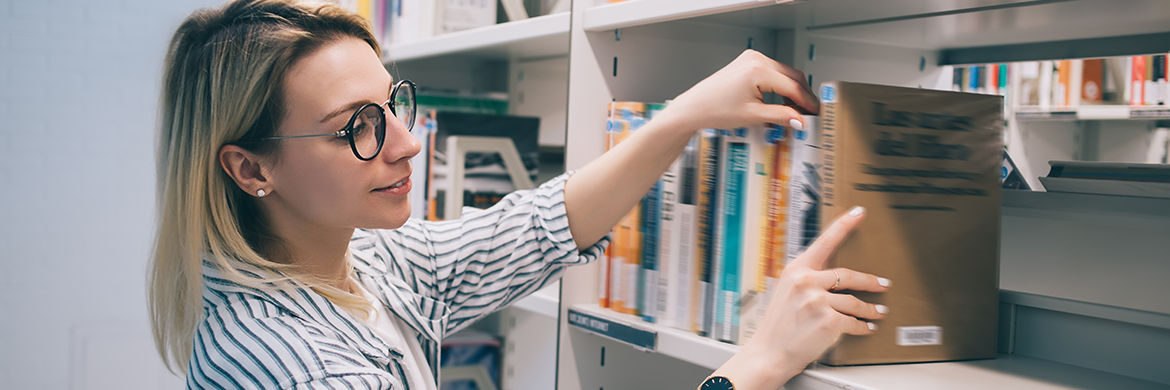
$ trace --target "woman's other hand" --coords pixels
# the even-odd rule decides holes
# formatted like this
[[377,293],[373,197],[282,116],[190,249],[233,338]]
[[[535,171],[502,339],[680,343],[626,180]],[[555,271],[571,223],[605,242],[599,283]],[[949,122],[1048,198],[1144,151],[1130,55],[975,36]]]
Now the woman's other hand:
[[732,379],[738,390],[763,389],[771,390],[778,389],[838,341],[843,334],[868,335],[876,329],[875,320],[882,319],[888,309],[883,306],[866,303],[851,295],[833,293],[842,290],[883,292],[890,286],[890,280],[842,268],[827,270],[823,268],[828,258],[864,218],[864,208],[857,207],[841,216],[801,255],[784,269],[757,333],[735,356],[715,373]]

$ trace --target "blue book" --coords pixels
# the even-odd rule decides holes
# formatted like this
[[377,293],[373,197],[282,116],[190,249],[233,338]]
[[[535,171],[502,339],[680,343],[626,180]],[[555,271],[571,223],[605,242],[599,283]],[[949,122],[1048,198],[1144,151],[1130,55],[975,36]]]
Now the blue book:
[[717,227],[722,250],[716,250],[716,265],[719,269],[715,303],[714,339],[736,343],[739,337],[741,271],[745,240],[744,215],[750,148],[746,138],[747,129],[738,129],[725,135],[725,151],[726,160],[722,167],[720,209],[719,223]]
[[659,315],[657,312],[658,261],[660,234],[660,229],[662,186],[662,181],[660,178],[643,198],[641,210],[642,214],[641,224],[642,240],[642,257],[641,268],[638,276],[637,307],[644,321],[654,323]]

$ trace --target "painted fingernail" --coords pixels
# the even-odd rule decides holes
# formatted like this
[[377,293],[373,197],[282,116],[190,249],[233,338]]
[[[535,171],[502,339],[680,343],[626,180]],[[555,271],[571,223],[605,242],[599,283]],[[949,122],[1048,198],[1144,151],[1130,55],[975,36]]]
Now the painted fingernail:
[[888,287],[891,285],[891,281],[889,279],[878,277],[877,280],[879,285],[883,287]]
[[888,314],[889,310],[887,306],[879,304],[878,304],[874,306],[876,307],[875,308],[878,313],[883,315]]
[[791,127],[797,130],[803,130],[803,125],[799,120],[795,119],[790,119],[789,123],[790,127]]
[[867,322],[867,326],[870,331],[874,331],[878,328],[877,327],[874,323],[870,322]]
[[865,208],[860,206],[855,206],[850,210],[848,214],[855,217],[860,215],[864,213],[865,212]]

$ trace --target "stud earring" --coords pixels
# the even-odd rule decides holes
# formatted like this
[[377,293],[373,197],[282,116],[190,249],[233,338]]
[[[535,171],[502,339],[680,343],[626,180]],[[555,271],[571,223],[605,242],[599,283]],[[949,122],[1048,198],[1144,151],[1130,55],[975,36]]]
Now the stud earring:
[[267,194],[266,193],[263,189],[259,189],[256,194],[259,197],[263,197]]

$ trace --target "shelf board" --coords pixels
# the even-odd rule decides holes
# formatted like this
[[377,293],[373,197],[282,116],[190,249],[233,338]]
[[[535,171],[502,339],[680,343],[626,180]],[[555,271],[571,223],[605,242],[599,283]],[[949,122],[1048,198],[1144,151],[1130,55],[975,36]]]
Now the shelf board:
[[[739,350],[738,346],[699,336],[691,332],[644,322],[640,318],[601,308],[595,304],[581,304],[571,306],[569,323],[582,330],[628,344],[639,349],[657,353],[714,370],[720,366]],[[589,319],[599,322],[597,327],[580,326],[574,319],[576,315],[584,314]],[[648,346],[647,337],[654,338]]]
[[584,15],[584,31],[596,32],[708,15],[713,15],[765,6],[780,3],[788,3],[795,0],[637,0],[627,2],[604,5],[588,9]]
[[1163,106],[1136,107],[1117,105],[1091,105],[1093,106],[1063,107],[1051,109],[1042,109],[1038,107],[1021,107],[1016,111],[1015,116],[1018,120],[1046,120],[1057,121],[1080,120],[1155,120],[1170,119],[1170,107]]
[[565,12],[441,35],[414,42],[392,45],[386,49],[384,58],[390,61],[408,61],[459,54],[479,57],[505,59],[514,58],[541,58],[568,54],[568,36],[570,20],[570,14]]
[[1170,218],[1170,199],[1093,194],[1016,190],[1003,190],[1002,202],[1004,209],[1004,214],[1012,214],[1014,209],[1068,211],[1086,213],[1124,215],[1144,217]]
[[1164,385],[1080,367],[1019,355],[1001,355],[996,359],[954,362],[835,367],[816,365],[790,381],[785,387],[790,390],[821,389],[883,390],[890,389],[952,389],[956,390],[975,389],[1023,389],[1046,390],[1087,389],[1165,389]]
[[[897,389],[1037,389],[1046,390],[1069,389],[1163,389],[1164,385],[1099,371],[1020,355],[1001,355],[997,359],[951,362],[834,367],[815,364],[784,386],[789,390],[806,389],[870,389],[874,390]],[[698,336],[693,333],[643,322],[637,317],[618,313],[590,304],[573,306],[570,310],[570,323],[579,329],[631,345],[639,349],[661,354],[714,370],[731,358],[741,347]],[[594,322],[593,327],[577,325],[573,320]],[[654,343],[647,348],[647,333],[653,335]]]
[[[738,27],[776,29],[804,29],[811,39],[826,38],[930,50],[974,48],[1099,38],[1127,37],[1170,32],[1170,3],[1163,0],[1128,0],[1119,3],[1113,0],[960,0],[941,2],[914,0],[883,0],[879,1],[833,0],[798,1],[782,0],[639,0],[590,8],[584,14],[584,30],[594,32],[679,20]],[[1140,47],[1151,49],[1142,54],[1170,51],[1163,41]],[[1059,58],[1069,58],[1073,52],[1052,54]],[[1114,47],[1127,42],[1113,42]]]

